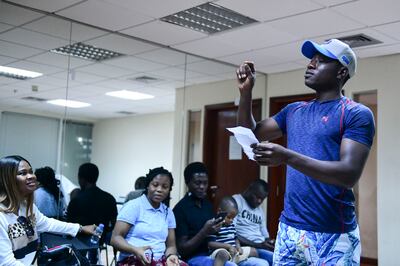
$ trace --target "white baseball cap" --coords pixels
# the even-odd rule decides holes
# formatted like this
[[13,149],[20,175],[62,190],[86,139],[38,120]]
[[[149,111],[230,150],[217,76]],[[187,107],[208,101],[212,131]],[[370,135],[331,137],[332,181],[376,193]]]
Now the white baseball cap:
[[337,39],[330,39],[321,44],[318,44],[312,41],[308,40],[303,43],[301,50],[304,56],[310,59],[318,52],[330,58],[338,60],[343,66],[347,67],[350,77],[353,77],[356,71],[357,65],[357,60],[356,56],[354,52],[350,47],[350,46],[343,42]]

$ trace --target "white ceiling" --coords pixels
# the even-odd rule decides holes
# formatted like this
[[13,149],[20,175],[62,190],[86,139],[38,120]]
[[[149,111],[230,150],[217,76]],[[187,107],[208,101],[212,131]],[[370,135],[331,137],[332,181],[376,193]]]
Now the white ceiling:
[[[2,0],[0,4],[0,65],[16,67],[43,73],[43,77],[22,81],[0,77],[0,110],[19,111],[64,115],[64,108],[38,102],[26,101],[21,97],[32,96],[48,99],[65,98],[91,103],[91,107],[79,109],[68,109],[67,114],[72,117],[92,120],[124,116],[116,112],[125,111],[141,114],[174,110],[175,89],[182,86],[234,78],[235,66],[248,59],[255,60],[258,71],[266,74],[301,69],[306,63],[298,48],[305,39],[322,40],[362,33],[382,41],[381,44],[354,49],[358,56],[363,58],[400,53],[400,0],[250,0],[221,0],[213,2],[255,19],[260,22],[225,32],[209,35],[163,22],[158,18],[207,2],[203,0],[101,0]],[[48,51],[78,41],[119,52],[127,55],[99,63],[52,53]],[[104,96],[106,92],[121,89],[131,90],[152,94],[156,98],[140,101],[131,101]],[[144,75],[156,77],[159,81],[148,84],[138,82],[131,79]],[[32,85],[38,85],[38,92],[32,91]],[[183,52],[191,53],[187,57]]]

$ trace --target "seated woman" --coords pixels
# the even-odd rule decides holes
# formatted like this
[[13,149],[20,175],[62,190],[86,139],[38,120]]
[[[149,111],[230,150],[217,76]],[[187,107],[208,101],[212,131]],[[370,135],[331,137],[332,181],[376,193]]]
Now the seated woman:
[[64,216],[65,207],[63,201],[63,195],[60,191],[58,184],[59,181],[55,178],[54,170],[50,167],[46,166],[35,170],[35,175],[37,179],[38,183],[38,187],[34,193],[35,204],[41,213],[48,217],[55,218],[63,220]]
[[0,260],[0,265],[30,265],[33,259],[38,246],[38,232],[50,232],[64,234],[68,234],[74,236],[81,232],[87,234],[94,234],[95,227],[91,225],[82,227],[78,224],[66,223],[44,216],[33,203],[34,201],[34,192],[36,188],[36,177],[33,173],[31,165],[27,160],[20,156],[8,156],[0,159]]
[[111,243],[117,250],[121,251],[119,259],[118,265],[122,266],[135,265],[166,265],[170,266],[177,265],[187,265],[178,259],[175,238],[175,230],[176,224],[174,215],[171,209],[164,204],[165,200],[169,200],[169,196],[173,183],[173,178],[171,173],[162,167],[151,169],[146,176],[146,186],[144,194],[140,197],[127,202],[122,208],[117,218],[117,221],[112,234]]

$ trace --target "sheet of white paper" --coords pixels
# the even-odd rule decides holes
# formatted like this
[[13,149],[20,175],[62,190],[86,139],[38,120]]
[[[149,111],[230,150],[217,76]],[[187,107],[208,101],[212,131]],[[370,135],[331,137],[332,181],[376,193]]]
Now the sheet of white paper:
[[231,128],[227,128],[227,130],[233,133],[238,143],[242,146],[243,150],[247,156],[250,160],[254,160],[254,154],[250,145],[254,143],[259,143],[258,139],[257,139],[252,131],[248,128],[247,128],[239,126],[237,127]]

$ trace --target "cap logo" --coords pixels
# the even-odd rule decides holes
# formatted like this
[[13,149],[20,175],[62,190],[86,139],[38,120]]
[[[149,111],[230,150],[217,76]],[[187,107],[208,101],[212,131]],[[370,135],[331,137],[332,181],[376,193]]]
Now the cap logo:
[[346,57],[348,56],[342,55],[341,59],[342,59],[347,65],[351,63],[350,62],[348,58]]

